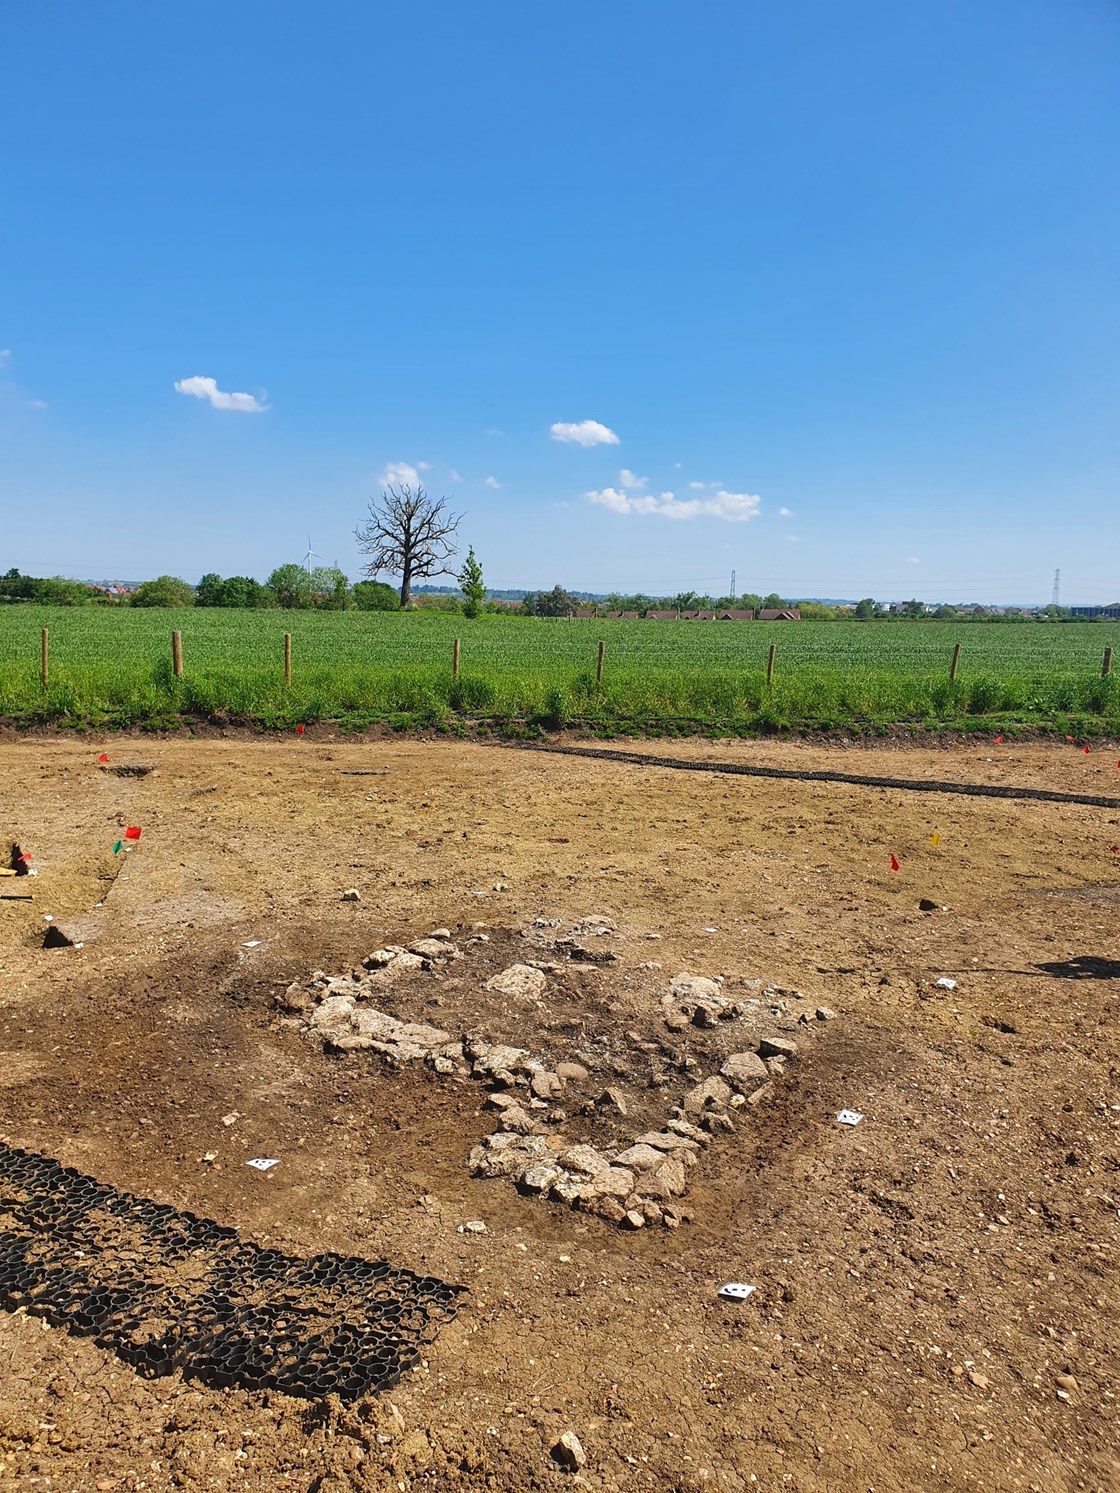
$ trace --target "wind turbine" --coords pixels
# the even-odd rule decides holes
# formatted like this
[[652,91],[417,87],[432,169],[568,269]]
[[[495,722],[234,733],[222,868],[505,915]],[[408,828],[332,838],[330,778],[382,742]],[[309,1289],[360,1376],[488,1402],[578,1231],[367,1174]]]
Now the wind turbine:
[[313,558],[324,558],[312,550],[310,534],[308,536],[308,548],[305,556],[304,563],[309,578],[311,577],[312,571],[312,566],[311,562]]

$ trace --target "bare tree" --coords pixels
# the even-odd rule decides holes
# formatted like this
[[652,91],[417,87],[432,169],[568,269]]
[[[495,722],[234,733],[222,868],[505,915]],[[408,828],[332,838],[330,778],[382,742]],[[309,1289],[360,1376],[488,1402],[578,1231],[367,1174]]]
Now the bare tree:
[[372,557],[364,569],[368,576],[375,577],[382,571],[400,575],[400,606],[408,607],[413,579],[451,573],[448,562],[457,552],[449,537],[456,532],[462,516],[449,512],[446,497],[434,501],[419,484],[414,490],[406,482],[396,486],[389,484],[383,493],[380,504],[371,499],[369,505],[370,519],[355,529],[360,551]]

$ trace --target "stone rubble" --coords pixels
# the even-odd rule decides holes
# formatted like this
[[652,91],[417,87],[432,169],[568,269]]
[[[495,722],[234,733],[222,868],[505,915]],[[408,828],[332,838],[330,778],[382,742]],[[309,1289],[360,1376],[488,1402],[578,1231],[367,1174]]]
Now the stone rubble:
[[552,1448],[552,1457],[566,1471],[576,1472],[586,1465],[587,1457],[583,1447],[575,1433],[569,1430],[563,1433]]
[[[798,992],[767,986],[759,997],[737,1002],[722,994],[722,981],[682,972],[673,978],[660,1006],[669,1029],[708,1028],[733,1020],[744,1049],[727,1055],[717,1072],[698,1078],[657,1128],[611,1145],[572,1144],[562,1130],[567,1113],[553,1104],[592,1078],[587,1066],[571,1060],[548,1065],[527,1049],[472,1034],[458,1036],[437,1026],[400,1020],[377,1008],[369,997],[382,994],[400,975],[434,971],[464,956],[445,928],[427,937],[375,950],[351,973],[335,977],[316,970],[309,983],[296,981],[277,1000],[283,1009],[300,1014],[293,1024],[339,1051],[372,1050],[394,1063],[423,1062],[438,1073],[487,1085],[484,1108],[494,1115],[498,1128],[472,1149],[467,1162],[474,1176],[509,1180],[526,1192],[583,1210],[632,1230],[655,1222],[674,1229],[689,1215],[671,1204],[687,1191],[689,1176],[717,1132],[734,1131],[736,1115],[761,1102],[798,1052],[798,1043],[781,1032],[808,1030],[791,1018],[791,1001],[803,999]],[[514,998],[540,1000],[559,965],[517,962],[486,981],[486,990]],[[612,1085],[574,1107],[581,1113],[627,1117],[633,1101]],[[587,918],[551,942],[587,952],[574,940],[607,937],[617,930],[608,917]],[[677,1072],[697,1071],[696,1061],[686,1053],[673,1060]],[[637,1030],[627,1033],[636,1046],[656,1050]],[[533,929],[560,927],[558,921],[537,919]],[[816,1021],[832,1020],[834,1011],[819,1006]],[[619,1073],[631,1071],[617,1056],[610,1065]]]
[[515,964],[487,981],[485,988],[489,991],[513,998],[524,998],[535,999],[543,995],[547,984],[545,973],[540,969],[527,964]]
[[750,1051],[730,1055],[720,1068],[720,1075],[742,1091],[749,1085],[753,1087],[766,1080],[768,1075],[765,1063],[757,1053]]

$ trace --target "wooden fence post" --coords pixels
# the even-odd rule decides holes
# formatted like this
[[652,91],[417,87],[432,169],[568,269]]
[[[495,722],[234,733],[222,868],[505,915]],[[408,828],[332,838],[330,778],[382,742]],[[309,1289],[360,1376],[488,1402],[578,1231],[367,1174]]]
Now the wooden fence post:
[[1102,665],[1102,677],[1108,677],[1112,669],[1113,649],[1110,645],[1105,647]]
[[961,647],[960,643],[954,644],[949,674],[950,681],[955,681],[957,677]]
[[767,686],[772,685],[775,665],[776,651],[776,644],[771,643],[769,647],[766,680]]
[[182,649],[181,634],[180,630],[173,630],[172,635],[173,674],[177,678],[181,678],[183,674]]
[[601,686],[602,680],[604,663],[605,645],[604,640],[600,640],[598,644],[598,650],[596,676],[596,684]]
[[453,657],[453,678],[458,679],[460,671],[461,642],[459,637],[454,638]]
[[41,630],[41,686],[43,691],[48,690],[49,674],[49,661],[48,628],[44,627]]
[[285,688],[291,688],[291,634],[287,631],[284,635],[284,672]]

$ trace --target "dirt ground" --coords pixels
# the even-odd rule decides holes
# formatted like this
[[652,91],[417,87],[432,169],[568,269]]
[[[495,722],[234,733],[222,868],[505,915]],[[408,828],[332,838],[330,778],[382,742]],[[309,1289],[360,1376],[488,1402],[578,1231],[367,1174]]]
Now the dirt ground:
[[[1116,1249],[1120,1230],[1120,849],[1120,810],[687,773],[445,741],[349,741],[311,732],[284,740],[7,737],[0,746],[0,837],[32,852],[38,877],[0,879],[0,924],[0,1141],[47,1154],[120,1188],[203,1215],[296,1255],[334,1250],[388,1260],[469,1288],[461,1311],[393,1390],[350,1406],[138,1377],[110,1352],[25,1315],[0,1312],[0,1487],[59,1490],[258,1490],[563,1489],[829,1493],[926,1489],[1120,1489]],[[667,1039],[658,1002],[676,972],[724,977],[728,991],[776,983],[838,1014],[811,1025],[774,1093],[710,1146],[685,1201],[691,1222],[633,1232],[469,1175],[466,1154],[494,1125],[478,1083],[390,1065],[368,1052],[328,1053],[286,1022],[276,995],[317,969],[340,974],[384,942],[404,942],[443,926],[476,952],[445,973],[412,980],[386,1003],[393,1015],[470,1029],[580,1062],[648,1108],[656,1097],[645,1059]],[[1117,753],[1043,744],[909,749],[696,741],[643,747],[649,752],[1120,795]],[[615,964],[553,979],[545,1001],[520,1003],[484,991],[485,979],[534,947],[523,931],[538,917],[569,923],[593,913],[615,920]],[[568,1429],[587,1451],[581,1473],[561,1470],[550,1451]],[[83,948],[42,949],[46,913],[77,933]],[[116,883],[111,846],[128,824],[144,832]],[[156,771],[123,779],[98,765],[99,752]],[[711,1057],[695,1032],[676,1039],[679,1063]],[[716,1299],[728,1279],[758,1287],[743,1304]],[[864,1112],[858,1129],[835,1123],[842,1106]],[[258,1154],[281,1160],[265,1175],[243,1165]]]

